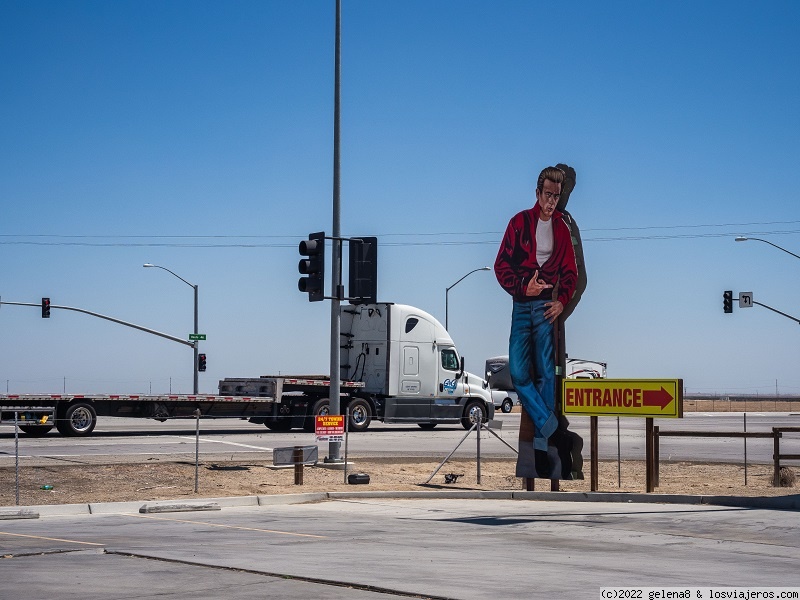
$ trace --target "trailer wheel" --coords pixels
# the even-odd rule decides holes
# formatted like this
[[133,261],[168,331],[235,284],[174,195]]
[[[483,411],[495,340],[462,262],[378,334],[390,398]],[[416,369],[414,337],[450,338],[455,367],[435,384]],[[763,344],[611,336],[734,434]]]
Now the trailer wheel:
[[484,409],[483,403],[477,400],[472,400],[467,403],[463,418],[460,420],[464,429],[468,430],[476,423],[483,420],[485,410]]
[[372,417],[372,409],[369,402],[361,398],[357,398],[349,403],[349,412],[350,414],[348,427],[350,431],[365,431],[370,425]]
[[323,398],[316,401],[312,406],[305,420],[303,429],[307,432],[315,432],[315,419],[317,415],[328,415],[330,411],[329,402],[329,398]]
[[421,429],[426,430],[432,430],[436,427],[437,423],[418,423],[418,425]]
[[503,400],[501,407],[501,411],[504,413],[510,413],[512,410],[513,406],[513,402],[510,397],[509,399],[508,397]]
[[19,428],[22,432],[31,437],[40,437],[46,435],[53,427],[52,423],[47,425],[19,425]]
[[91,404],[83,402],[78,402],[68,406],[62,417],[57,420],[56,427],[61,434],[67,436],[87,436],[92,432],[96,424],[96,412]]

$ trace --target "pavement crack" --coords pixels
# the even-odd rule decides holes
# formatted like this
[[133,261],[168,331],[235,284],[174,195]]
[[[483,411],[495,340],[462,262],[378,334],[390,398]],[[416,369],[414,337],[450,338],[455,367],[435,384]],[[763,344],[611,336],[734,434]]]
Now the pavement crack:
[[41,556],[63,554],[90,553],[97,554],[103,551],[100,549],[95,550],[77,549],[53,549],[55,550],[13,553],[5,553],[0,556],[0,560],[36,556]]
[[104,549],[105,554],[193,566],[203,568],[250,574],[281,579],[343,588],[354,589],[406,598],[412,598],[428,600],[458,600],[453,597],[442,596],[409,592],[372,585],[295,575],[291,574],[209,564],[200,562],[152,556],[130,552]]

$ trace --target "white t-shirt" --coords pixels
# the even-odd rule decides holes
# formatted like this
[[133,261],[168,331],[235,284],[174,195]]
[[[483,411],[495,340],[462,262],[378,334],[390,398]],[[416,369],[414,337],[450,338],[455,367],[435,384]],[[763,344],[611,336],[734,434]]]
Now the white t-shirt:
[[554,240],[552,224],[553,218],[546,221],[539,219],[537,223],[536,236],[536,256],[538,264],[541,266],[549,259],[552,254],[554,244]]

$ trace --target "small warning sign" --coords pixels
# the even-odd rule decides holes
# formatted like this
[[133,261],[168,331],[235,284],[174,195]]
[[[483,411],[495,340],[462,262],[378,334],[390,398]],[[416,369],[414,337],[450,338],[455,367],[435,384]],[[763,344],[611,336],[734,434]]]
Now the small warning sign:
[[322,441],[335,442],[344,440],[344,415],[317,415],[315,423],[315,432],[317,441]]

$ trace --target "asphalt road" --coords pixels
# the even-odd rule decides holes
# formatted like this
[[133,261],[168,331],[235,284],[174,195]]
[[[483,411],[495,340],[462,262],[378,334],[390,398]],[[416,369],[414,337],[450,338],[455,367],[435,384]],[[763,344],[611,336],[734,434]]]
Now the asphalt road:
[[[387,496],[352,495],[302,504],[290,497],[196,500],[174,508],[187,509],[216,501],[219,511],[140,512],[143,503],[95,504],[80,514],[78,505],[27,508],[40,518],[8,518],[0,512],[0,598],[51,598],[85,600],[170,598],[180,600],[280,598],[285,599],[385,599],[403,597],[469,600],[487,598],[597,598],[602,587],[711,588],[719,590],[780,586],[800,591],[800,538],[800,511],[744,507],[657,503],[659,498],[627,493],[621,501],[542,501],[527,492],[507,492],[502,497],[480,492],[471,497],[437,497],[430,493],[406,500]],[[19,437],[21,454],[65,461],[142,459],[156,453],[194,453],[194,424],[105,419],[89,439]],[[350,445],[359,452],[375,454],[448,453],[466,433],[457,426],[424,432],[418,428],[377,424],[367,432],[352,435]],[[274,447],[313,443],[311,433],[274,433],[243,421],[202,421],[200,452],[257,453],[269,458]],[[692,415],[662,428],[741,431],[742,415]],[[623,453],[643,457],[644,423],[638,419],[620,420]],[[799,425],[796,414],[748,414],[748,430],[768,430],[775,425]],[[600,423],[601,454],[616,456],[616,418]],[[685,451],[705,452],[728,459],[725,446],[694,444],[691,438],[672,438]],[[14,464],[15,435],[6,429],[0,433],[0,464]],[[501,414],[503,438],[515,446],[520,416]],[[483,435],[483,453],[512,453],[504,445]],[[588,437],[588,421],[573,420],[574,428]],[[474,452],[474,432],[463,451]]]
[[714,506],[592,502],[435,498],[405,499],[353,497],[305,504],[223,507],[218,511],[142,514],[135,506],[96,506],[97,514],[58,514],[59,506],[37,519],[0,520],[0,597],[90,600],[168,598],[178,600],[281,598],[286,599],[385,599],[401,597],[475,600],[489,598],[541,598],[564,599],[599,598],[601,587],[643,586],[682,589],[692,586],[719,589],[778,586],[800,590],[800,538],[800,512]]
[[[196,442],[195,420],[177,420],[161,423],[150,420],[106,418],[99,420],[94,433],[87,438],[66,438],[53,431],[40,439],[19,435],[18,445],[20,458],[25,460],[48,459],[58,462],[93,460],[106,462],[146,460],[149,456],[194,455]],[[351,456],[447,456],[467,434],[459,425],[441,426],[432,431],[423,431],[419,427],[373,423],[368,431],[350,434],[347,449]],[[210,419],[200,421],[199,450],[202,456],[233,457],[245,455],[271,460],[273,448],[316,443],[314,435],[300,431],[281,433],[269,431],[263,426],[236,419]],[[740,438],[661,437],[660,456],[662,460],[690,460],[710,462],[744,462],[745,442]],[[616,417],[599,418],[599,453],[601,459],[616,459],[619,451],[621,459],[645,459],[645,421],[639,418],[620,418],[618,437]],[[741,432],[745,425],[742,413],[690,413],[682,419],[664,419],[656,421],[663,431],[676,430]],[[800,426],[800,415],[784,413],[748,413],[746,419],[747,431],[771,431],[772,426]],[[749,439],[747,443],[747,463],[771,463],[773,448],[771,439]],[[520,413],[496,415],[502,427],[493,431],[511,446],[517,448]],[[0,466],[14,465],[17,444],[12,425],[0,428]],[[480,450],[483,456],[513,456],[514,451],[484,431]],[[589,437],[589,417],[572,418],[571,428],[585,438],[584,457],[588,459]],[[781,453],[800,453],[800,434],[785,434],[781,444]],[[459,448],[459,455],[474,456],[477,449],[475,432]],[[320,455],[327,455],[327,442],[320,442]]]

